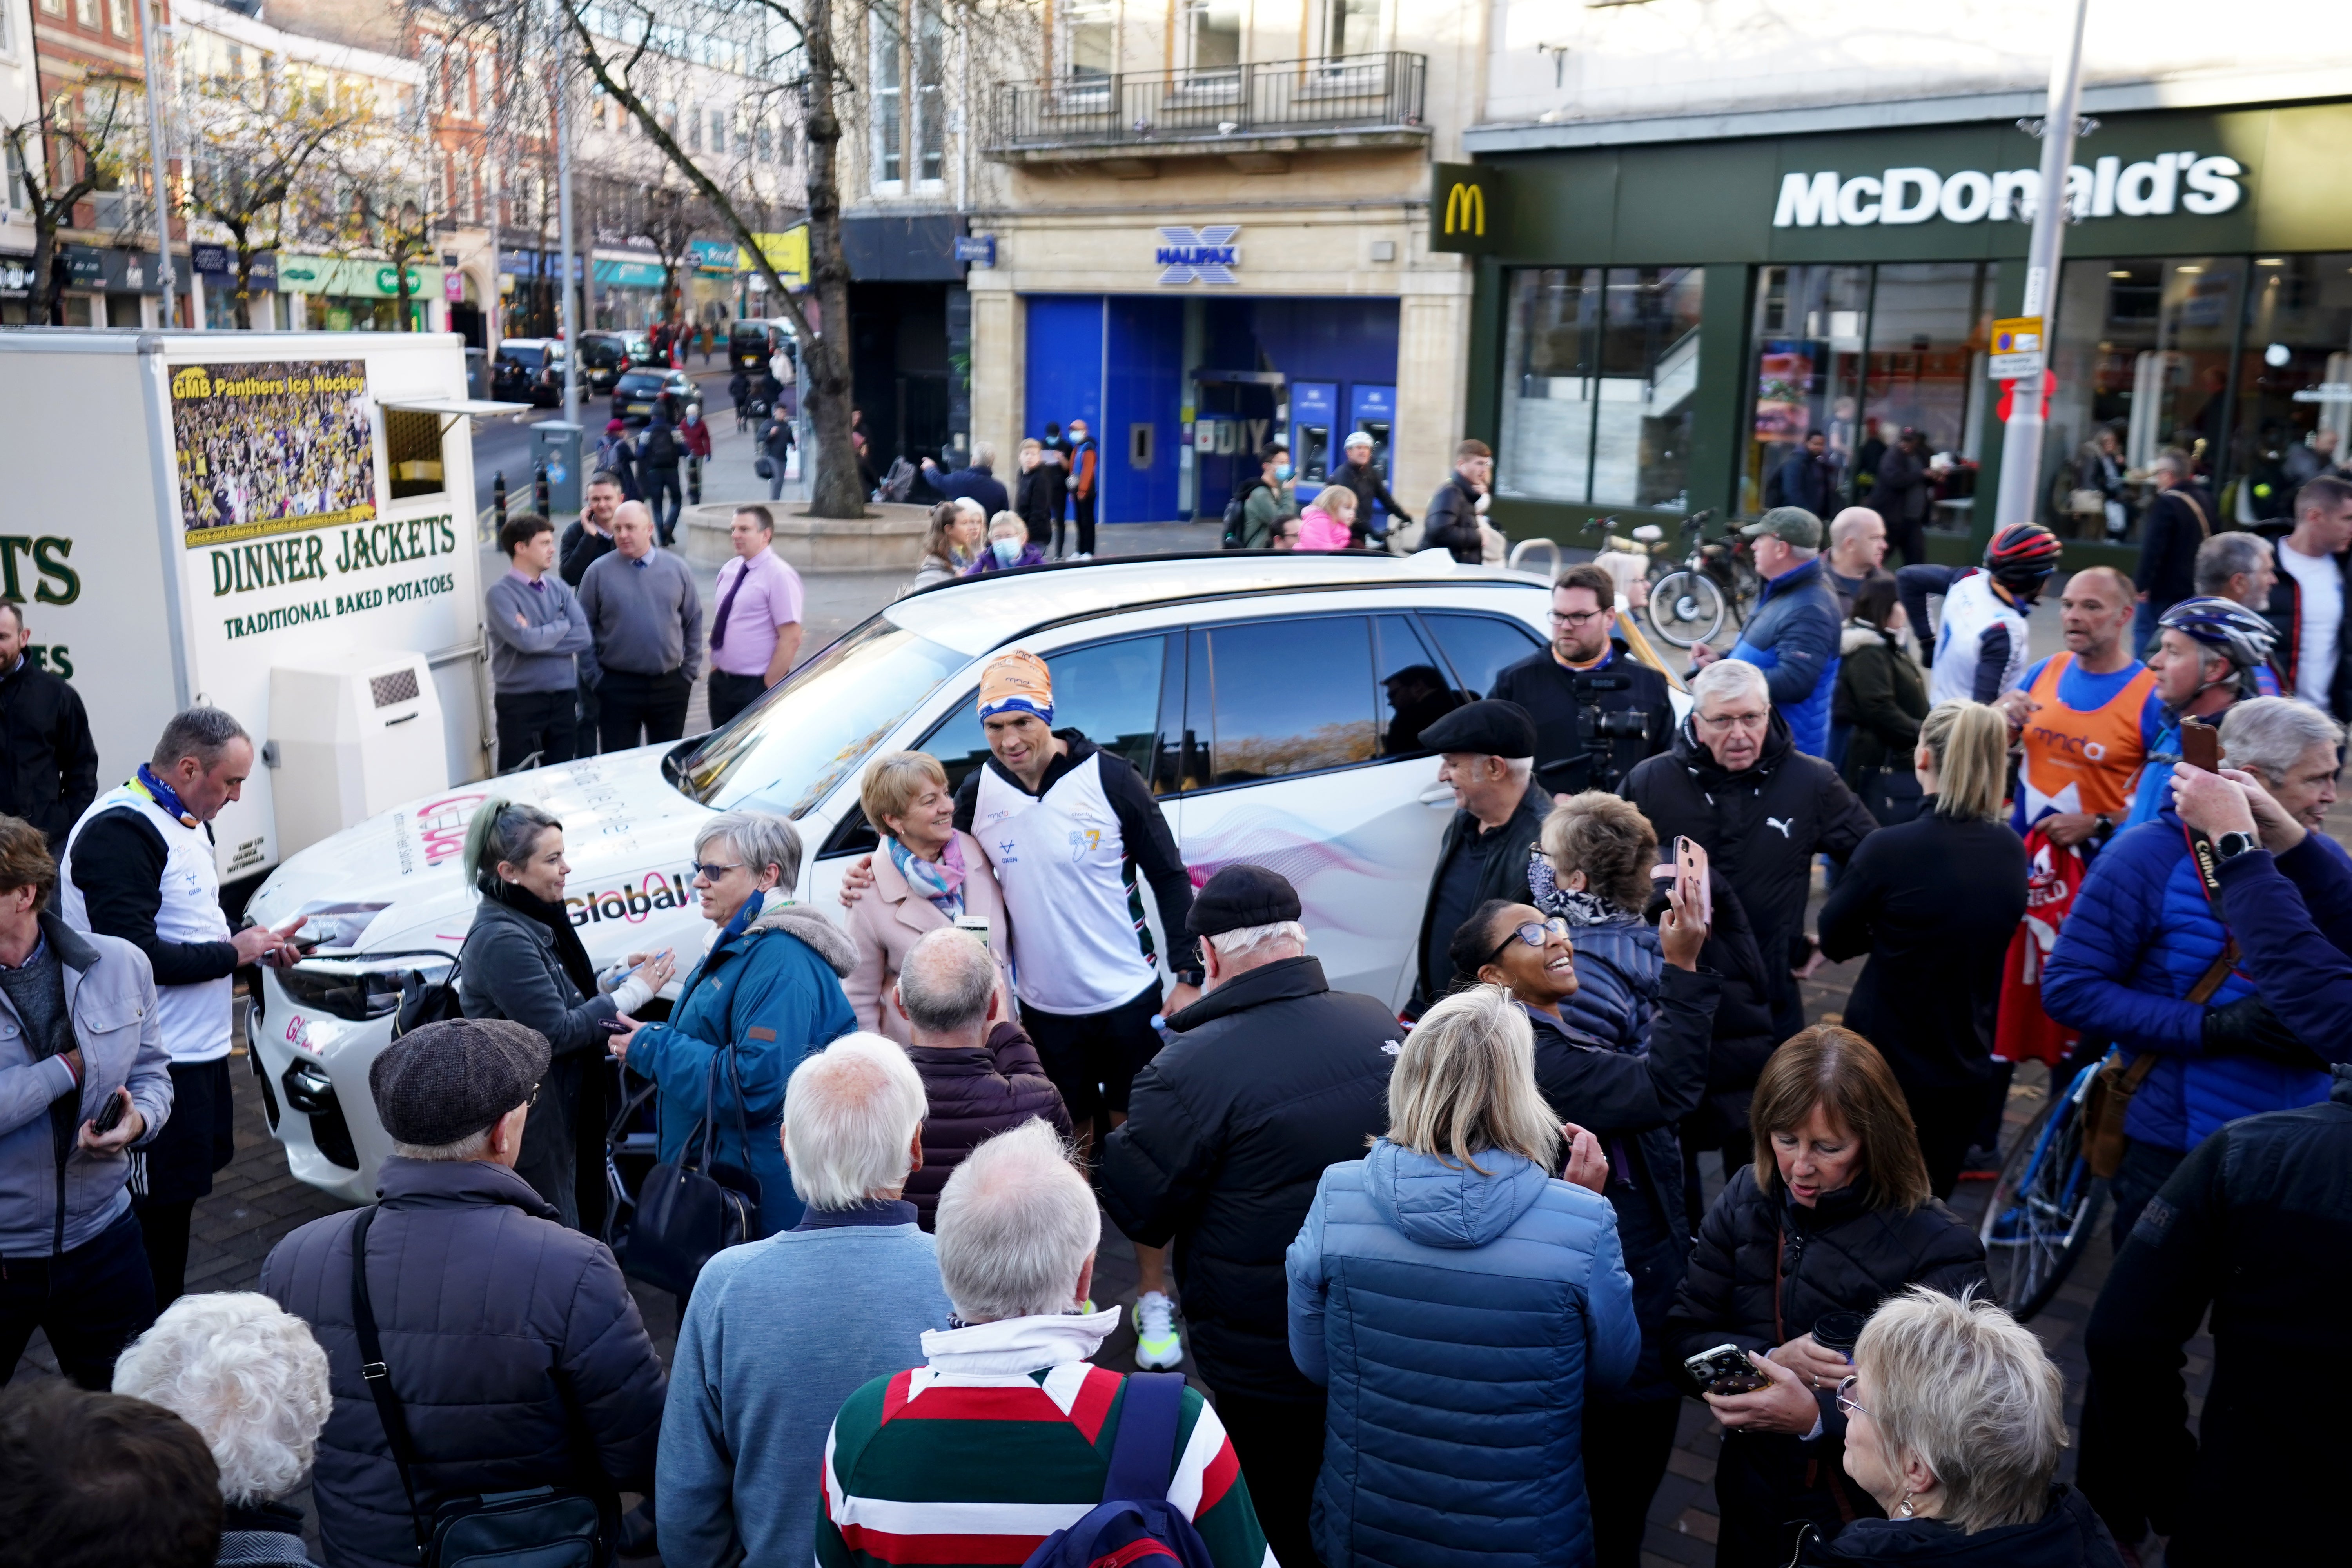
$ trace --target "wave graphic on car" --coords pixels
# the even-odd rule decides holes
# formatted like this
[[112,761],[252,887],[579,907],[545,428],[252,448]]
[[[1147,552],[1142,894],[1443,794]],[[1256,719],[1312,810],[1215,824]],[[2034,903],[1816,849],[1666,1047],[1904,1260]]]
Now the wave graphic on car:
[[1313,890],[1315,883],[1334,874],[1380,882],[1387,879],[1382,862],[1348,835],[1329,836],[1293,814],[1265,807],[1237,810],[1209,835],[1189,838],[1184,847],[1190,877],[1196,890],[1219,870],[1231,864],[1255,864],[1282,875],[1300,895],[1310,929],[1318,925],[1360,933],[1375,933],[1385,928],[1373,908],[1360,897],[1317,899]]

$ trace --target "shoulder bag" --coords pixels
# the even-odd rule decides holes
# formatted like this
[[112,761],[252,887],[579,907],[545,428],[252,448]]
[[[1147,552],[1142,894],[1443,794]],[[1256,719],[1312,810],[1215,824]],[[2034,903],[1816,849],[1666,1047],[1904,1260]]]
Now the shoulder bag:
[[[735,1050],[731,1041],[713,1056],[707,1071],[705,1110],[675,1162],[658,1163],[648,1171],[637,1193],[622,1260],[625,1273],[687,1300],[709,1258],[726,1248],[758,1237],[761,1184],[747,1169],[717,1161],[716,1081],[722,1057],[727,1064],[740,1144],[748,1160],[751,1146]],[[652,1089],[650,1086],[623,1109],[622,1124]]]
[[619,1535],[619,1498],[597,1462],[569,1378],[560,1365],[550,1369],[564,1407],[566,1436],[583,1472],[595,1479],[593,1492],[551,1485],[504,1492],[461,1495],[438,1503],[429,1520],[420,1507],[415,1472],[421,1462],[384,1357],[366,1279],[364,1242],[381,1206],[372,1205],[360,1212],[352,1233],[353,1320],[362,1359],[361,1373],[374,1401],[407,1499],[420,1568],[604,1568],[614,1561]]

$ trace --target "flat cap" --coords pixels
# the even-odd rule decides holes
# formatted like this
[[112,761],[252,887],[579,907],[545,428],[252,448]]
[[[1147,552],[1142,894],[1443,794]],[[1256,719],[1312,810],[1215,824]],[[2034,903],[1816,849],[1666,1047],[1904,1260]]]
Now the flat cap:
[[1299,920],[1304,906],[1291,883],[1277,872],[1255,864],[1238,863],[1225,866],[1210,878],[1194,899],[1188,922],[1189,932],[1197,937],[1209,937],[1247,928]]
[[1822,520],[1810,510],[1793,505],[1769,509],[1755,522],[1740,531],[1750,539],[1771,534],[1798,548],[1817,550],[1821,548],[1824,531]]
[[551,1055],[548,1040],[536,1030],[511,1021],[461,1018],[429,1024],[401,1037],[376,1058],[370,1069],[370,1087],[381,1123],[393,1141],[424,1148],[456,1143],[483,1131],[530,1099],[545,1074]]
[[1438,752],[1463,752],[1513,758],[1533,757],[1537,743],[1536,727],[1527,710],[1508,700],[1488,699],[1465,704],[1426,726],[1420,734],[1421,744]]

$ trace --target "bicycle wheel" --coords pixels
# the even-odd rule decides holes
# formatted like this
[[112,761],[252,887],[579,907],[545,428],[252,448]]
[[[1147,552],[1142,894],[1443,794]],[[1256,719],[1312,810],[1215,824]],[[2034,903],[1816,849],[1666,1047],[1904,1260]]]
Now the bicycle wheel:
[[2106,1196],[2106,1184],[2092,1174],[2083,1156],[2080,1096],[2070,1086],[2028,1124],[2005,1159],[1990,1196],[1980,1232],[1993,1295],[2021,1321],[2030,1320],[2052,1300],[2088,1244]]
[[1702,574],[1680,568],[1657,579],[1651,586],[1648,613],[1653,626],[1664,640],[1685,648],[1708,641],[1720,630],[1725,612],[1725,599],[1718,586]]

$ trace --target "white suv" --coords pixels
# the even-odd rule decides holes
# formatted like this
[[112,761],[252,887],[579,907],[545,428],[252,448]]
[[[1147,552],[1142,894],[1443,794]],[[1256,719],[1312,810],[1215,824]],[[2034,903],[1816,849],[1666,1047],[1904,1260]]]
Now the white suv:
[[1541,647],[1549,595],[1537,576],[1457,565],[1441,550],[1406,559],[1358,554],[1117,559],[961,580],[901,599],[825,650],[723,730],[705,737],[463,785],[344,831],[287,860],[250,901],[252,917],[274,924],[308,911],[331,942],[293,970],[265,973],[250,1037],[271,1123],[300,1180],[364,1203],[389,1145],[372,1111],[367,1068],[386,1042],[402,985],[444,975],[472,920],[475,897],[457,870],[468,816],[492,794],[541,805],[563,821],[572,873],[567,900],[590,957],[601,969],[629,952],[675,944],[684,968],[708,943],[688,869],[697,826],[716,811],[748,806],[793,817],[810,848],[795,896],[835,916],[842,872],[875,842],[857,803],[864,762],[900,747],[931,752],[957,782],[987,757],[975,708],[978,672],[989,657],[1017,645],[1042,655],[1053,672],[1056,722],[1132,761],[1150,781],[1197,883],[1224,864],[1245,860],[1279,869],[1300,890],[1312,946],[1333,984],[1401,1005],[1413,983],[1413,947],[1451,796],[1417,738],[1423,726]]

